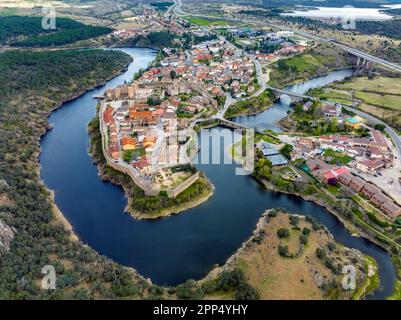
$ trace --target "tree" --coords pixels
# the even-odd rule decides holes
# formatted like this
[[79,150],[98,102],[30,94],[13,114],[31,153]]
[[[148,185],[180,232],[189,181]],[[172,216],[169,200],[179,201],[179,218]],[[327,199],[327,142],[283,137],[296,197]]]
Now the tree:
[[300,219],[298,216],[291,215],[289,218],[290,224],[294,226],[298,226]]
[[376,124],[374,127],[375,129],[383,132],[386,128],[386,125],[382,124]]
[[305,235],[309,235],[311,231],[310,229],[305,227],[304,229],[303,227],[302,233]]
[[292,145],[288,144],[285,144],[281,149],[280,151],[286,158],[290,160],[291,158],[291,153],[293,150],[294,149]]
[[306,245],[308,241],[308,236],[304,234],[301,234],[299,238],[299,239],[301,243],[301,244]]
[[325,250],[326,249],[321,248],[317,248],[316,250],[316,254],[317,258],[321,259],[319,260],[324,260],[326,258],[327,254]]
[[287,245],[280,245],[278,248],[278,249],[280,256],[284,257],[288,257],[289,255],[289,250]]
[[170,72],[170,76],[173,81],[177,76],[177,74],[175,70],[173,70]]
[[277,234],[280,239],[287,238],[290,236],[290,233],[288,229],[286,228],[280,228],[279,230],[278,228]]

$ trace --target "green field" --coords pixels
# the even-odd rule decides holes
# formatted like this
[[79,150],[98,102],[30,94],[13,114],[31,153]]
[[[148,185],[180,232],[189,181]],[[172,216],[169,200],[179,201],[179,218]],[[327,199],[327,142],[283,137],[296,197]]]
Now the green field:
[[270,74],[270,80],[269,84],[276,87],[282,87],[307,80],[319,76],[324,75],[333,70],[343,69],[351,66],[351,62],[348,56],[343,52],[337,48],[328,44],[321,44],[303,53],[295,55],[291,57],[281,59],[271,65],[272,72]]
[[198,17],[185,17],[183,18],[191,23],[196,24],[202,26],[220,26],[235,25],[236,23],[221,19],[210,19]]
[[[354,93],[355,98],[361,100],[365,104],[387,109],[401,111],[401,106],[400,102],[401,94],[401,78],[392,78],[379,76],[369,80],[367,77],[360,77],[356,78],[351,81],[336,85],[335,86],[337,89]],[[324,95],[320,96],[324,98]]]
[[331,161],[330,162],[331,164],[335,164],[340,163],[344,165],[344,164],[348,164],[353,158],[343,153],[329,149],[324,152],[324,156],[327,157],[331,157]]
[[313,89],[308,94],[319,97],[324,100],[328,100],[338,102],[344,105],[351,105],[355,103],[359,103],[358,108],[381,119],[397,130],[401,130],[401,78],[397,78],[378,76],[371,78],[365,77],[357,77],[343,81],[339,83],[335,83],[324,88]]
[[323,64],[323,57],[313,56],[309,54],[305,54],[303,55],[299,55],[287,60],[284,60],[285,65],[289,68],[293,68],[296,72],[300,73],[304,73],[305,72],[310,73],[315,72],[317,68]]
[[356,91],[358,92],[355,92],[355,97],[365,102],[365,103],[389,109],[400,110],[401,110],[401,106],[400,101],[401,96],[393,95],[386,95],[367,92],[360,91]]
[[324,99],[341,103],[347,105],[352,105],[352,96],[346,91],[342,91],[334,89],[328,89],[323,92],[324,93],[319,94],[320,99]]
[[371,92],[389,94],[401,95],[401,78],[394,78],[379,76],[370,79],[366,77],[361,77],[355,78],[352,82],[348,82],[340,85],[337,87],[350,90]]

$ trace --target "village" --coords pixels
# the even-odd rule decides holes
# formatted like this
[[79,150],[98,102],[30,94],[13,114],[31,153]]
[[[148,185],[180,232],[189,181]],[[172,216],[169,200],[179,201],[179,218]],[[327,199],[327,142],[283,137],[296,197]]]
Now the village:
[[[279,59],[303,52],[313,44],[289,31],[270,32],[234,26],[225,26],[223,36],[217,26],[200,27],[192,24],[185,29],[185,21],[158,14],[153,9],[147,9],[146,13],[140,18],[154,26],[148,30],[170,29],[176,35],[179,43],[179,36],[187,32],[199,37],[208,36],[213,33],[219,34],[216,39],[195,44],[188,48],[164,48],[157,64],[138,74],[132,82],[107,91],[103,105],[103,121],[106,128],[106,152],[112,161],[121,165],[142,181],[142,185],[153,194],[182,184],[192,173],[170,170],[176,166],[191,165],[191,143],[194,139],[186,129],[192,128],[194,123],[212,118],[224,109],[227,97],[235,99],[246,99],[260,90],[260,78],[265,75],[257,75],[256,62],[263,69]],[[346,134],[309,135],[293,138],[288,135],[283,139],[292,146],[290,158],[286,158],[277,147],[266,142],[260,142],[256,146],[273,166],[279,168],[304,159],[308,173],[326,185],[340,185],[357,194],[361,194],[366,200],[391,218],[401,215],[400,196],[387,187],[396,182],[384,179],[391,170],[398,170],[398,161],[395,157],[391,143],[381,131],[365,127],[363,119],[343,113],[341,104],[324,103],[318,107],[323,121],[333,121],[351,130]],[[317,107],[313,101],[304,101],[298,113],[302,115]],[[137,35],[135,30],[127,33],[123,30],[114,35],[125,38]],[[369,134],[360,135],[361,127]]]
[[291,161],[306,160],[305,170],[314,177],[325,184],[335,186],[339,185],[346,187],[354,193],[361,195],[372,204],[391,218],[395,218],[401,215],[401,206],[397,203],[398,195],[388,191],[388,185],[394,183],[398,183],[391,178],[384,180],[384,173],[388,178],[388,174],[384,171],[391,172],[396,166],[399,160],[394,158],[394,152],[391,143],[385,135],[379,130],[371,129],[368,136],[364,137],[355,134],[345,135],[324,135],[316,137],[297,137],[293,142],[294,148],[291,153]]
[[242,56],[236,49],[226,45],[224,40],[216,40],[202,43],[194,46],[189,50],[181,51],[167,48],[163,50],[162,57],[157,65],[137,74],[132,82],[107,90],[101,104],[100,119],[106,157],[113,167],[129,174],[138,186],[148,194],[156,195],[161,191],[166,191],[168,195],[175,196],[197,180],[198,174],[194,168],[190,166],[191,159],[189,150],[194,138],[189,131],[195,120],[202,118],[208,119],[222,108],[227,93],[239,96],[247,96],[255,90],[255,76],[254,65],[250,58]]

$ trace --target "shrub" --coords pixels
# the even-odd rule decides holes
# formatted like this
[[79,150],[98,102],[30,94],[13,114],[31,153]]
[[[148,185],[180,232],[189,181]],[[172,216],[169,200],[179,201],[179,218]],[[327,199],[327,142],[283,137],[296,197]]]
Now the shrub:
[[279,230],[278,228],[277,234],[280,239],[287,238],[290,236],[290,233],[288,229],[286,228],[280,228]]
[[298,226],[300,219],[298,216],[294,216],[292,214],[289,218],[290,224],[295,225],[293,226]]
[[321,259],[319,260],[324,260],[326,258],[327,254],[325,250],[326,249],[321,248],[317,248],[316,250],[316,254],[317,258]]
[[308,236],[307,236],[303,234],[301,234],[299,239],[300,239],[301,244],[305,244],[303,245],[307,244],[308,240]]
[[289,255],[289,250],[287,245],[280,245],[278,248],[278,249],[280,256],[284,257],[288,257]]

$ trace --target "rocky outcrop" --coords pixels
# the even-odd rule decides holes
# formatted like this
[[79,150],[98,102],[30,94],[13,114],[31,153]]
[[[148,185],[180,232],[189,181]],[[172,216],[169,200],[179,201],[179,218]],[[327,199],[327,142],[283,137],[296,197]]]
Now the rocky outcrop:
[[0,219],[0,257],[10,249],[10,246],[15,234],[15,231],[9,226],[2,221]]

